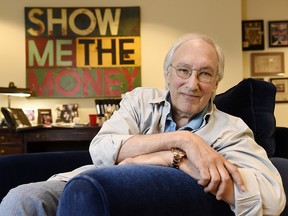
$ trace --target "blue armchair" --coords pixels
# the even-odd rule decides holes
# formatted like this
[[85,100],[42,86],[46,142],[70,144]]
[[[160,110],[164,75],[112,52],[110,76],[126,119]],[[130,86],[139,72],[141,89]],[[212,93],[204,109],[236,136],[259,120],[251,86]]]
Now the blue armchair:
[[[87,171],[70,180],[66,186],[59,204],[58,215],[65,215],[144,215],[206,215],[226,215],[233,215],[233,213],[225,202],[217,201],[213,195],[205,193],[195,180],[179,170],[167,167],[143,165],[126,165],[124,166],[115,166]],[[224,93],[217,95],[214,101],[219,109],[242,118],[254,132],[257,143],[265,148],[268,155],[281,174],[286,194],[288,193],[288,145],[288,128],[277,127],[274,116],[275,96],[276,91],[274,85],[268,82],[250,79],[246,79]],[[23,183],[45,180],[55,173],[68,171],[80,166],[92,163],[88,151],[82,152],[63,152],[41,153],[5,156],[0,157],[0,170],[1,176],[0,201],[9,189]],[[288,206],[281,215],[288,215]]]

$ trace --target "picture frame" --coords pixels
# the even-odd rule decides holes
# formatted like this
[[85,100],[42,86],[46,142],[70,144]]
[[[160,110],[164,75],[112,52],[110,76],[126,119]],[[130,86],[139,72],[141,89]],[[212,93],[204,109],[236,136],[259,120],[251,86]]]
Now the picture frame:
[[56,112],[57,116],[56,123],[70,123],[74,122],[74,118],[79,118],[78,107],[80,106],[76,103],[70,103],[68,104],[58,104],[56,107]]
[[278,103],[288,103],[288,78],[284,77],[286,78],[272,78],[271,77],[270,82],[274,84],[276,88],[276,93],[275,102]]
[[35,120],[35,110],[34,109],[24,108],[23,111],[29,121],[29,122],[33,123],[37,122]]
[[284,75],[284,52],[262,52],[260,53],[251,53],[251,72],[252,76],[275,76]]
[[52,113],[51,109],[38,109],[38,113],[37,124],[40,125],[47,125],[45,126],[51,125],[53,121],[52,120]]
[[268,23],[269,41],[269,47],[287,47],[288,45],[288,20],[286,20],[281,21],[269,21]]
[[243,51],[254,50],[264,50],[265,46],[264,45],[264,21],[262,20],[243,20],[242,23],[242,49]]

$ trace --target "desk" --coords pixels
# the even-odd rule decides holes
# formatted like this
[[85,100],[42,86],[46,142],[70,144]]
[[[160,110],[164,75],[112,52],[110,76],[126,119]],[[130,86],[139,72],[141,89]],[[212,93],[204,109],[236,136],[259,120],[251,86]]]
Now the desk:
[[24,152],[23,145],[23,139],[22,135],[17,133],[13,133],[7,128],[0,128],[0,155],[13,154],[20,154]]
[[29,153],[38,152],[61,151],[89,150],[88,149],[91,141],[99,131],[101,127],[97,126],[93,127],[88,126],[69,128],[58,127],[46,128],[41,128],[25,130],[20,132],[15,132],[11,133],[10,129],[0,129],[0,143],[2,151],[1,155],[6,154],[10,154]]

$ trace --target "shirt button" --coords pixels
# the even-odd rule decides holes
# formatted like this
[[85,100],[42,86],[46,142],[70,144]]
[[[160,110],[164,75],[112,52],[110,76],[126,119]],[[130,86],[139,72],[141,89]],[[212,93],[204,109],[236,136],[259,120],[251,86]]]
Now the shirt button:
[[159,129],[162,129],[162,124],[159,124],[158,128],[159,126]]
[[166,100],[164,106],[167,107],[168,106],[168,102]]

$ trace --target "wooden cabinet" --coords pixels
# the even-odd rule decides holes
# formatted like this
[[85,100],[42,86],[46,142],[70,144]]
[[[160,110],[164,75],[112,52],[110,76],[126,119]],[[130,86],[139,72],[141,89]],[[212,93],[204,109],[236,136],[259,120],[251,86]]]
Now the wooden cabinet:
[[12,132],[6,128],[0,128],[0,155],[14,154],[29,153],[41,152],[62,151],[67,151],[88,150],[90,143],[95,136],[99,131],[101,127],[97,126],[93,127],[86,127],[64,128],[55,128],[57,127],[48,128],[26,129],[20,132]]
[[23,134],[24,152],[28,153],[37,152],[65,151],[88,150],[90,143],[97,133],[99,132],[100,128],[99,126],[82,126],[84,127],[66,128],[57,127],[47,128],[41,128],[23,131],[18,133]]
[[24,153],[23,137],[21,134],[15,133],[11,133],[9,129],[3,128],[1,128],[0,131],[0,155],[15,154],[19,154]]

